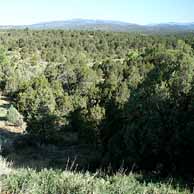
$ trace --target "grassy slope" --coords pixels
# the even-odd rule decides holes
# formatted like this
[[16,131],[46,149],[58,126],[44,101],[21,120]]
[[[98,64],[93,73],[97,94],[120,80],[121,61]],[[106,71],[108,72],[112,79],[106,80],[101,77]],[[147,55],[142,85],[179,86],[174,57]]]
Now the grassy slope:
[[126,175],[119,173],[113,176],[102,175],[102,173],[91,174],[89,173],[79,173],[67,171],[54,170],[50,170],[44,169],[38,172],[34,170],[28,169],[22,169],[14,170],[10,173],[8,169],[11,169],[5,165],[5,160],[3,165],[6,170],[8,174],[0,177],[1,194],[2,193],[27,194],[142,194],[180,194],[184,194],[191,193],[185,189],[181,189],[178,185],[174,186],[172,185],[171,181],[165,183],[159,182],[153,183],[151,182],[147,183],[142,181],[142,177],[138,175]]

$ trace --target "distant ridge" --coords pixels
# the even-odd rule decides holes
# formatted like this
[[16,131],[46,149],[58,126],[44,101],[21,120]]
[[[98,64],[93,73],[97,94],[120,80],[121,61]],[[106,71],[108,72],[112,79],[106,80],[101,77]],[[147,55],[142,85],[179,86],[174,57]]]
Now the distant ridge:
[[0,29],[24,29],[26,28],[39,30],[40,29],[55,29],[76,30],[96,30],[107,31],[128,32],[156,32],[187,31],[194,31],[194,22],[192,23],[173,23],[175,22],[167,23],[155,24],[145,25],[141,25],[130,23],[120,21],[104,20],[100,20],[80,19],[73,19],[71,20],[57,21],[45,22],[29,25],[21,25],[16,26],[12,25],[4,26],[0,26]]

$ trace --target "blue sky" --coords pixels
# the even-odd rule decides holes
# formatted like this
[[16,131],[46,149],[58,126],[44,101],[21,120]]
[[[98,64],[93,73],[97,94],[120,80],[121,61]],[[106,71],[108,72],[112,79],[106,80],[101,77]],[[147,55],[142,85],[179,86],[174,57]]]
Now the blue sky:
[[6,25],[10,24],[14,25],[25,24],[29,24],[48,21],[63,20],[71,19],[75,18],[98,19],[114,20],[125,21],[130,23],[147,24],[154,23],[177,22],[194,22],[194,0],[0,0],[0,25]]

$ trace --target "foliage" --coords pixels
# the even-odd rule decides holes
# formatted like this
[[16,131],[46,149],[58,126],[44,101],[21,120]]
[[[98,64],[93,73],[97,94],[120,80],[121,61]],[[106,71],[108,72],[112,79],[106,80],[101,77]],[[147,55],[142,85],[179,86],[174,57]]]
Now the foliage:
[[158,34],[149,35],[130,33],[114,33],[108,32],[48,30],[39,31],[13,30],[4,30],[1,36],[0,43],[3,47],[0,51],[0,87],[3,92],[14,97],[18,111],[22,113],[28,126],[27,131],[32,134],[41,137],[42,141],[55,143],[60,135],[68,131],[79,134],[79,143],[99,145],[103,147],[103,153],[102,164],[106,165],[111,163],[112,167],[119,168],[121,164],[130,169],[133,165],[136,170],[147,170],[165,174],[170,172],[193,173],[194,135],[193,131],[194,121],[193,117],[194,109],[193,99],[194,95],[194,66],[193,33],[175,34],[162,35]]
[[[165,51],[158,49],[153,51],[150,56],[149,63],[153,63],[154,66],[147,75],[143,81],[133,92],[133,94],[123,110],[123,115],[125,115],[125,120],[123,120],[121,128],[117,133],[113,133],[110,139],[110,145],[109,149],[113,156],[122,162],[123,159],[127,165],[131,165],[135,164],[137,168],[150,170],[155,169],[159,170],[160,172],[167,173],[170,171],[181,171],[184,173],[192,169],[189,155],[186,156],[182,148],[183,144],[189,146],[191,155],[193,152],[193,147],[191,141],[189,145],[182,139],[182,135],[186,133],[188,124],[189,124],[190,137],[193,135],[191,131],[192,119],[189,115],[192,108],[192,97],[191,93],[194,71],[193,55],[188,55],[191,48],[187,47],[189,49],[183,52],[182,47],[174,50],[165,50]],[[182,159],[183,155],[185,155],[184,164],[188,163],[186,168],[183,164]],[[122,145],[116,147],[116,142],[122,142]]]
[[23,117],[17,110],[13,105],[11,105],[7,112],[7,113],[6,117],[8,122],[14,124],[14,125],[19,126],[21,127],[23,123]]
[[155,194],[159,193],[164,194],[168,193],[171,194],[185,194],[189,192],[189,191],[185,189],[181,189],[179,185],[175,186],[171,185],[171,181],[167,183],[158,182],[142,183],[137,180],[141,180],[141,176],[133,175],[132,174],[128,176],[123,174],[123,175],[119,173],[113,176],[104,176],[99,173],[94,174],[84,173],[79,173],[67,171],[57,171],[44,169],[39,172],[30,169],[26,170],[20,169],[22,170],[18,170],[14,173],[4,177],[2,181],[2,193],[6,192],[18,194],[22,193],[23,194],[27,193],[34,194],[40,193],[43,194],[52,193],[59,194],[70,194],[72,193],[77,194],[94,193],[98,194],[102,193],[113,194],[128,194],[126,193],[135,194],[143,193],[148,194],[149,193]]

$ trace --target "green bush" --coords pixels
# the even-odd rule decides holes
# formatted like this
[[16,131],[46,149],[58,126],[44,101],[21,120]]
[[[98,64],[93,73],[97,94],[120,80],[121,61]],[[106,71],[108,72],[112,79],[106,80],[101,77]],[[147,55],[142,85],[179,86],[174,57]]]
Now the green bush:
[[13,105],[11,105],[7,112],[7,116],[6,117],[8,122],[14,125],[19,126],[21,127],[23,123],[23,118],[22,116]]
[[137,175],[128,175],[117,174],[113,176],[102,176],[98,173],[94,174],[84,173],[78,173],[66,171],[59,171],[49,170],[45,169],[38,172],[28,169],[30,170],[19,170],[14,173],[7,176],[2,180],[3,186],[2,191],[3,193],[26,194],[91,194],[89,193],[96,194],[145,194],[167,194],[186,194],[190,192],[186,189],[182,189],[177,185],[173,186],[170,182],[166,183],[159,182],[141,183],[141,181],[142,177]]

